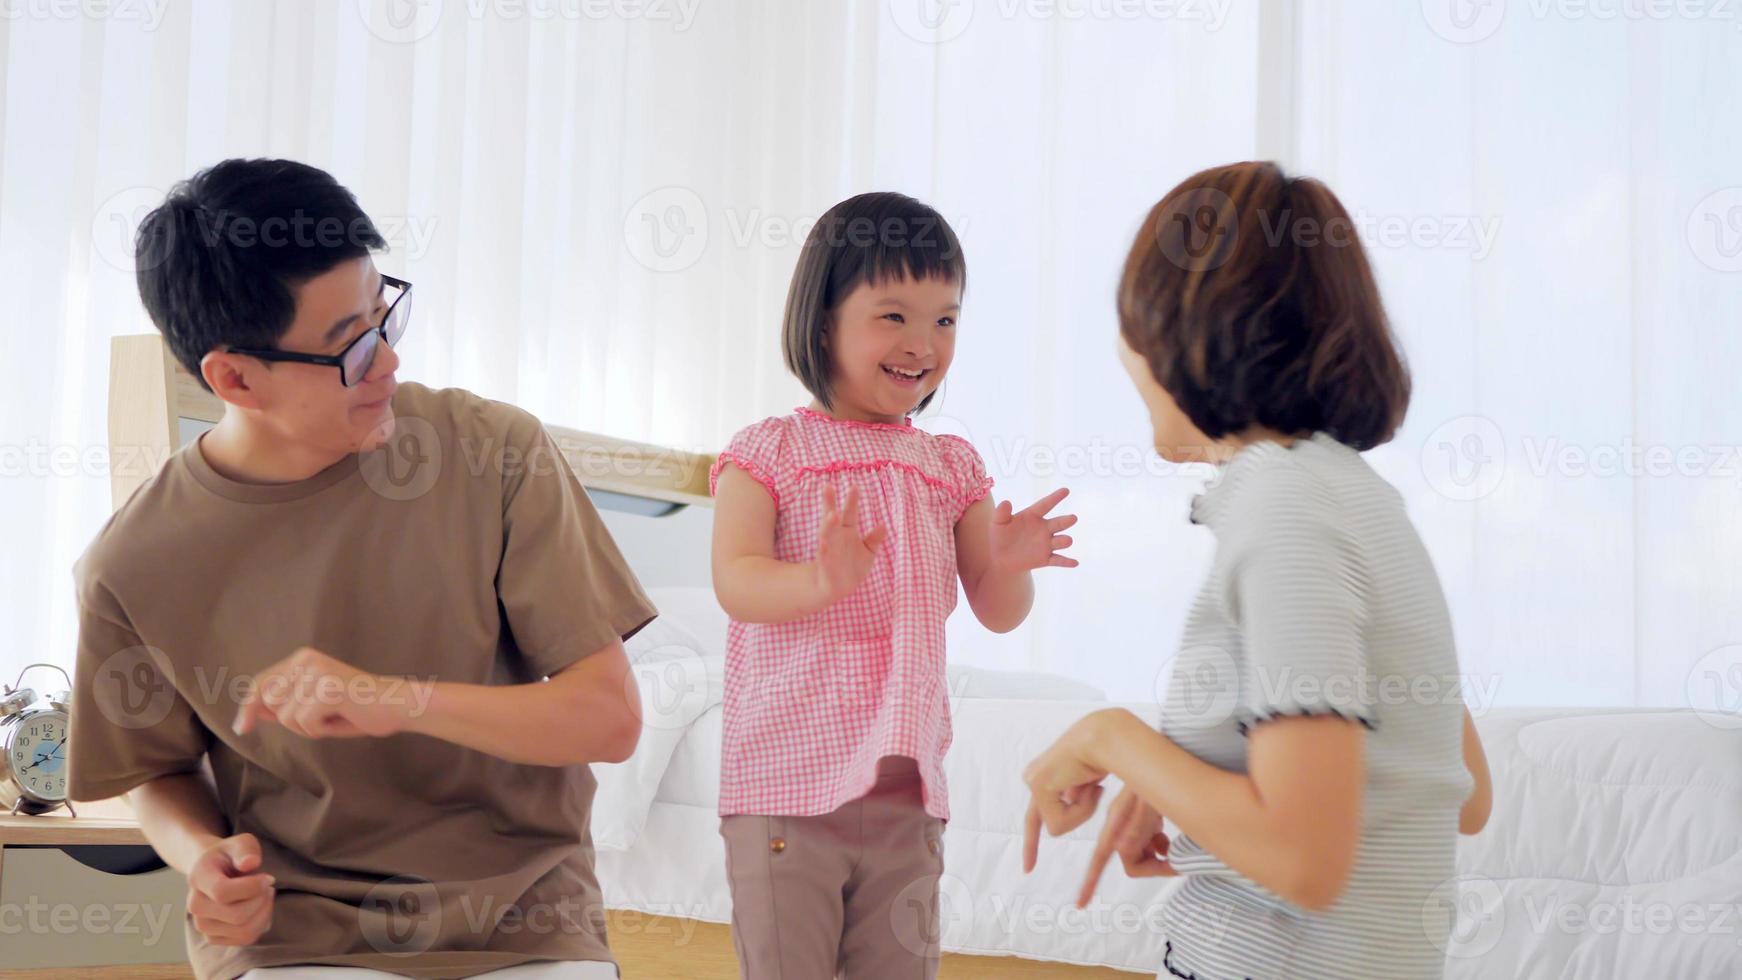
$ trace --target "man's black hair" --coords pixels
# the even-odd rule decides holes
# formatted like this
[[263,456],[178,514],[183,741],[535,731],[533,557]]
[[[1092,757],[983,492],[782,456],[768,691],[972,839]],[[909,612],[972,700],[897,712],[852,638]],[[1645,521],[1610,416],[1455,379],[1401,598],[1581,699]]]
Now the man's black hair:
[[296,317],[295,288],[345,262],[386,247],[385,240],[349,191],[324,170],[291,160],[229,158],[174,186],[162,204],[143,219],[136,240],[136,278],[143,305],[177,359],[197,378],[201,359],[214,348],[275,348]]

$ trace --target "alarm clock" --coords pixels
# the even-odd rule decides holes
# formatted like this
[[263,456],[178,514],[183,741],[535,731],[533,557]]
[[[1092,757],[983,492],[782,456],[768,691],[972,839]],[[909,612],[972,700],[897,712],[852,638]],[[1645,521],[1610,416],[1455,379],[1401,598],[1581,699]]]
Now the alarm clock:
[[0,807],[14,814],[43,814],[67,805],[67,740],[69,732],[69,693],[65,691],[52,692],[40,700],[33,690],[21,687],[8,690],[0,700]]

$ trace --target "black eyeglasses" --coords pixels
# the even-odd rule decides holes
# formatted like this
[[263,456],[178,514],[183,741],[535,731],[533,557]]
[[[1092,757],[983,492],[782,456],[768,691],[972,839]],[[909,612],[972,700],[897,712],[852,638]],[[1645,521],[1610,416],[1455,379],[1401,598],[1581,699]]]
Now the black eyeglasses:
[[384,284],[399,290],[379,325],[361,334],[336,355],[323,355],[277,350],[231,348],[230,352],[268,361],[301,363],[336,367],[340,370],[342,386],[349,388],[361,382],[372,365],[381,341],[393,348],[402,336],[409,318],[411,283],[390,276],[380,275]]

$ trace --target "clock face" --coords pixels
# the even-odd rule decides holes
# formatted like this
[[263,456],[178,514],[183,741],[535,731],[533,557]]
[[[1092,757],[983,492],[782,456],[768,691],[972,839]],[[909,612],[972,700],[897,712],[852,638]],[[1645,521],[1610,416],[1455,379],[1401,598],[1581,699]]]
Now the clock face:
[[64,800],[66,796],[66,762],[67,718],[62,712],[52,711],[28,716],[14,723],[17,728],[10,741],[9,759],[13,776],[31,793],[48,800]]

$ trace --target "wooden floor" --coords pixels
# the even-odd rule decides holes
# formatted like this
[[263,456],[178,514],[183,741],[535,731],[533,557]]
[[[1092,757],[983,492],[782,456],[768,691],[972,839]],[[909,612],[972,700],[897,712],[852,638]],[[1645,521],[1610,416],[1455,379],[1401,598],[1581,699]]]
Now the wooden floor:
[[184,965],[149,965],[94,967],[75,967],[17,970],[0,969],[0,980],[194,980],[191,968]]
[[[608,936],[625,980],[739,980],[738,966],[728,926],[685,919],[670,919],[632,912],[614,911],[608,913]],[[1007,957],[983,957],[946,954],[940,966],[938,980],[1130,980],[1136,976],[1153,977],[1153,973],[1140,974]]]
[[[738,967],[728,926],[685,919],[672,919],[631,912],[608,912],[608,936],[624,980],[739,980]],[[938,980],[1130,980],[1143,974],[1036,961],[1017,958],[944,955]],[[139,966],[98,968],[66,968],[50,970],[0,970],[1,980],[191,980],[192,974],[186,966]]]

